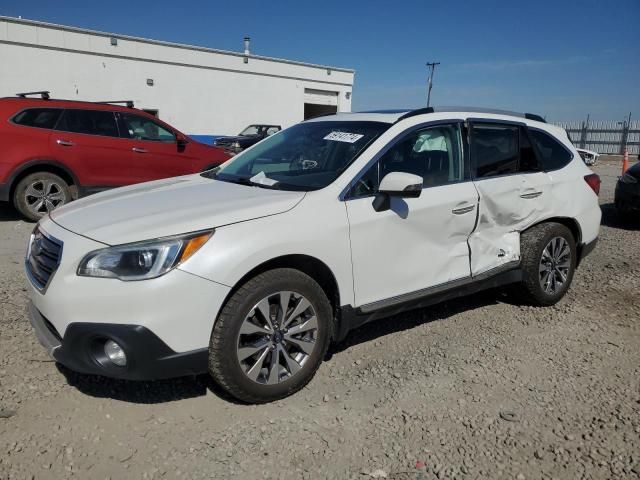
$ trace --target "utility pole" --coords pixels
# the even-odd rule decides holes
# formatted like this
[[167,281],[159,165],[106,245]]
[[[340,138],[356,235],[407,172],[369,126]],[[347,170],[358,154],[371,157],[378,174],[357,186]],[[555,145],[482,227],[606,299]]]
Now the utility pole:
[[428,82],[428,90],[427,103],[427,107],[431,106],[430,105],[430,100],[433,81],[433,77],[435,69],[436,66],[440,64],[440,62],[430,62],[426,64],[430,71]]

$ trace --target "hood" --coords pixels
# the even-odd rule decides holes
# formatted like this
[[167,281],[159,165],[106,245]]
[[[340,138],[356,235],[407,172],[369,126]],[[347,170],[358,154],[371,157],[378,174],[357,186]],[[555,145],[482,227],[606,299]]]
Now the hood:
[[293,208],[304,196],[305,192],[282,191],[230,183],[206,178],[200,175],[190,175],[135,185],[104,192],[72,202],[52,212],[51,219],[64,228],[73,232],[110,245],[139,241],[207,229],[281,213]]

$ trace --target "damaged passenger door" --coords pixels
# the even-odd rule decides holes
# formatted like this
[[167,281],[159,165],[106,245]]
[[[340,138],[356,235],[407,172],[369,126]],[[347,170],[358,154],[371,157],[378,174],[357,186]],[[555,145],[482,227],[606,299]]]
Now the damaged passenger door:
[[524,125],[494,121],[473,120],[469,122],[472,177],[479,195],[479,213],[477,226],[469,239],[469,246],[471,253],[471,271],[474,276],[505,265],[518,262],[520,258],[520,232],[539,221],[547,209],[545,203],[549,196],[547,192],[549,183],[548,176],[539,166]]
[[[352,188],[345,199],[349,223],[356,305],[360,307],[391,300],[399,296],[414,294],[424,289],[451,281],[470,277],[468,239],[475,225],[478,195],[469,175],[468,163],[464,159],[462,144],[461,124],[452,122],[435,126],[421,126],[411,129],[387,148],[370,168],[354,179]],[[381,179],[397,172],[409,173],[423,178],[423,187],[418,198],[391,197],[387,208],[373,208]]]

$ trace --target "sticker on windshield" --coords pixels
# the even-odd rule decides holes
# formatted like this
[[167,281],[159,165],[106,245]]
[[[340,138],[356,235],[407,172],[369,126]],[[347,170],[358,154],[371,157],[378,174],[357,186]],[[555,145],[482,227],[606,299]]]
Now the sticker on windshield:
[[334,131],[325,136],[324,140],[336,141],[350,143],[354,143],[363,137],[365,135],[344,132]]

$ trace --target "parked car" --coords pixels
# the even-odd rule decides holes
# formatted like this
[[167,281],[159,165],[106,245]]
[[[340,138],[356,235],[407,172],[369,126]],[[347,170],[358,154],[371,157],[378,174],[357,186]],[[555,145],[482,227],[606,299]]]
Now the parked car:
[[580,148],[576,148],[577,151],[585,163],[586,165],[590,166],[595,165],[597,161],[600,154],[596,152]]
[[640,161],[629,168],[627,170],[618,180],[615,191],[615,205],[617,209],[623,213],[627,214],[640,211]]
[[542,306],[554,305],[566,294],[579,263],[596,245],[601,216],[597,197],[601,180],[586,167],[564,132],[535,116],[467,109],[459,111],[428,108],[409,112],[345,114],[310,119],[267,139],[218,168],[201,174],[127,187],[89,197],[59,208],[41,219],[30,240],[26,259],[31,320],[40,341],[57,361],[76,371],[127,379],[152,379],[210,372],[217,383],[241,401],[260,403],[282,398],[302,388],[312,378],[332,341],[342,341],[350,330],[369,321],[485,289],[512,284],[526,302]]
[[26,96],[0,99],[0,144],[2,148],[0,155],[0,201],[9,201],[28,220],[37,220],[50,211],[75,199],[104,189],[203,171],[223,163],[231,156],[219,148],[202,144],[190,139],[173,127],[138,109],[113,104],[49,99],[47,92],[36,92],[46,98],[30,98]]
[[261,125],[250,125],[243,130],[238,136],[228,136],[216,138],[214,144],[219,147],[223,148],[232,152],[237,153],[255,144],[261,140],[280,131],[282,126],[276,125]]

